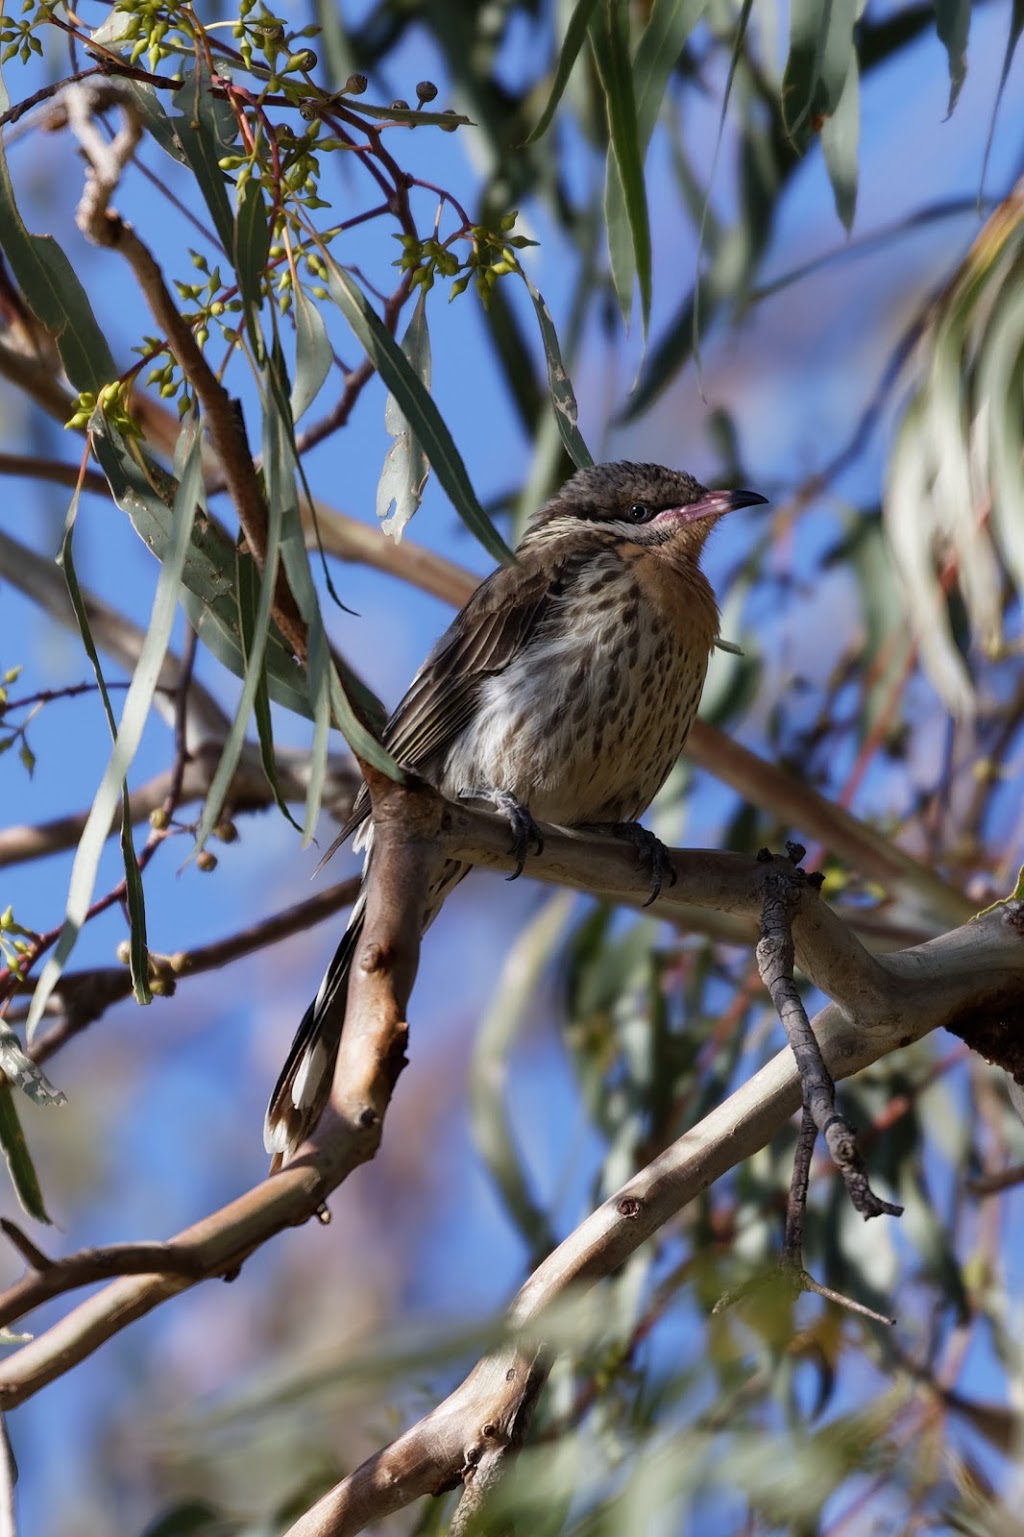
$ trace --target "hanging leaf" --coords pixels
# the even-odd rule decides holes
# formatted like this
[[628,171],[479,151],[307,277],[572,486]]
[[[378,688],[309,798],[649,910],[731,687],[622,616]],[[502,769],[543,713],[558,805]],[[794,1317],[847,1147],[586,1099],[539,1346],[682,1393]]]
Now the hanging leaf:
[[577,424],[578,408],[571,381],[563,361],[557,334],[548,306],[537,288],[524,273],[524,280],[536,313],[544,347],[550,395],[561,440],[577,468],[594,463]]
[[451,434],[437,407],[403,353],[366,298],[353,276],[328,257],[328,284],[333,298],[371,361],[394,396],[459,516],[493,557],[505,564],[515,559],[479,503]]
[[969,36],[971,13],[971,0],[934,0],[937,34],[947,51],[950,85],[947,112],[947,118],[953,114],[967,73],[967,48]]
[[293,422],[298,422],[317,396],[327,377],[333,362],[333,354],[323,317],[317,305],[312,302],[299,284],[293,290],[293,312],[296,330],[296,348],[295,381],[291,392],[290,405]]
[[590,35],[595,61],[604,94],[610,141],[606,180],[605,205],[613,280],[624,321],[628,323],[632,307],[634,277],[639,287],[643,333],[646,338],[650,315],[651,295],[651,246],[642,150],[640,142],[628,44],[627,15],[621,0],[610,0],[602,13],[594,19]]
[[[125,697],[111,755],[82,832],[72,868],[64,921],[56,946],[43,967],[30,1005],[27,1027],[29,1041],[76,941],[91,902],[99,862],[119,800],[127,819],[127,772],[138,748],[171,637],[195,511],[202,493],[201,434],[193,429],[173,510],[174,541],[159,571],[149,626]],[[103,691],[104,686],[76,576],[72,550],[77,494],[69,512],[60,560],[80,625],[83,639]]]
[[[399,541],[406,525],[418,509],[430,467],[429,462],[394,394],[389,392],[385,405],[385,427],[394,440],[385,457],[376,495],[376,512],[384,533]],[[401,344],[402,351],[425,390],[429,392],[431,381],[431,356],[426,314],[426,293],[422,289]]]
[[847,77],[835,111],[825,119],[821,132],[822,147],[832,189],[837,213],[846,230],[850,231],[853,225],[857,198],[860,115],[859,108],[859,74],[856,53],[851,52]]
[[543,136],[552,121],[586,37],[592,16],[598,0],[577,0],[568,24],[560,51],[550,95],[539,120],[526,140],[527,144],[534,142]]

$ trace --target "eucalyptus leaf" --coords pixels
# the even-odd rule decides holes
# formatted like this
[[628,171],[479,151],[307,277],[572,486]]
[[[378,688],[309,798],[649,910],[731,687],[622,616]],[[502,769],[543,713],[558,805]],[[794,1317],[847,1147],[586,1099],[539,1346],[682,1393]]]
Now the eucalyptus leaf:
[[328,285],[332,295],[367,355],[394,396],[459,516],[493,557],[503,563],[513,562],[513,555],[481,507],[447,425],[404,354],[366,298],[354,277],[328,256]]
[[[398,540],[407,524],[418,509],[429,472],[429,462],[394,394],[389,392],[385,404],[385,428],[394,440],[386,455],[376,494],[376,512],[384,533]],[[421,290],[401,344],[402,351],[425,390],[429,392],[431,381],[431,355],[426,313],[426,293]]]
[[172,99],[183,115],[171,121],[178,142],[196,178],[196,183],[209,211],[224,251],[231,256],[235,246],[235,221],[226,190],[227,177],[218,162],[236,148],[237,124],[227,103],[217,101],[212,94],[208,69],[204,65],[186,76]]
[[3,143],[0,135],[0,247],[32,312],[55,342],[68,377],[75,389],[98,395],[101,389],[117,377],[117,370],[105,336],[97,323],[84,289],[64,251],[52,237],[30,234],[18,211]]
[[[46,1210],[39,1179],[27,1145],[17,1108],[10,1087],[5,1084],[0,1086],[0,1147],[7,1163],[17,1198],[26,1213],[40,1223],[50,1224],[51,1220]],[[7,1073],[6,1050],[0,1041],[0,1061]]]
[[647,335],[651,302],[651,245],[642,149],[640,140],[628,43],[627,12],[622,0],[609,0],[605,8],[592,22],[590,34],[593,52],[603,90],[610,137],[610,146],[605,199],[609,248],[616,290],[624,321],[628,322],[632,304],[633,272],[639,288],[643,331]]
[[967,72],[967,48],[969,37],[971,14],[971,0],[934,0],[937,35],[947,51],[950,86],[947,110],[947,118],[954,112]]
[[293,312],[296,330],[295,379],[290,398],[290,406],[293,423],[297,423],[319,393],[328,375],[333,362],[333,353],[324,320],[319,308],[307,295],[300,284],[295,286],[293,293]]
[[540,118],[528,137],[527,144],[532,143],[541,138],[549,126],[564,92],[573,68],[582,48],[598,0],[577,0],[567,26],[560,50],[550,93]]
[[[187,459],[174,504],[175,530],[173,543],[159,570],[149,626],[124,700],[111,755],[80,837],[73,864],[63,925],[56,946],[44,965],[30,1004],[27,1026],[29,1040],[77,939],[92,899],[99,862],[118,801],[126,797],[126,776],[140,742],[171,636],[196,507],[202,494],[201,436],[197,428],[192,433]],[[89,631],[73,562],[73,533],[78,497],[70,508],[60,559],[82,629],[83,639],[98,671],[98,661]]]
[[524,280],[536,313],[544,347],[550,397],[561,439],[574,464],[579,468],[594,462],[578,427],[578,408],[571,380],[562,358],[558,337],[548,305],[532,281],[524,275]]
[[859,74],[856,53],[851,52],[846,80],[834,112],[826,118],[821,131],[822,147],[838,215],[846,230],[850,231],[854,222],[858,184],[858,160],[860,121],[859,96]]

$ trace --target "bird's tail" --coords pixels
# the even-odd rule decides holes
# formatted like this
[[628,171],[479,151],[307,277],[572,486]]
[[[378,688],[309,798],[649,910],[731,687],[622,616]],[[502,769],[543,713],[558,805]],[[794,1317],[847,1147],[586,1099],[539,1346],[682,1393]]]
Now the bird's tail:
[[360,893],[345,931],[313,1001],[306,1010],[268,1104],[264,1127],[264,1142],[267,1152],[274,1155],[274,1168],[291,1156],[318,1122],[329,1097],[345,1014],[349,975],[355,950],[362,932],[365,913],[365,895]]
[[[350,921],[315,997],[303,1017],[270,1100],[265,1118],[264,1141],[267,1152],[273,1155],[272,1171],[288,1160],[316,1126],[330,1095],[346,1010],[349,974],[363,928],[366,903],[365,884],[351,912]],[[448,894],[468,872],[471,867],[454,860],[446,860],[428,894],[423,917],[423,932],[429,927]]]

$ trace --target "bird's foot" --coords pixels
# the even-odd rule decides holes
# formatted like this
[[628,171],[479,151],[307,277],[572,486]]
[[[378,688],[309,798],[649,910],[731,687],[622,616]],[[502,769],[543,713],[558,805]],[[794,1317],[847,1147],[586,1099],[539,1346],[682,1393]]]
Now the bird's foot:
[[673,886],[676,882],[677,874],[669,850],[653,832],[636,822],[627,821],[604,824],[598,824],[596,829],[628,842],[636,849],[639,860],[650,881],[650,893],[644,907],[650,906],[660,895],[663,885]]
[[482,788],[464,792],[460,799],[485,799],[508,820],[513,837],[512,852],[517,860],[515,871],[506,879],[513,880],[522,874],[531,843],[538,855],[543,852],[544,842],[541,833],[528,808],[520,802],[508,791],[490,788]]

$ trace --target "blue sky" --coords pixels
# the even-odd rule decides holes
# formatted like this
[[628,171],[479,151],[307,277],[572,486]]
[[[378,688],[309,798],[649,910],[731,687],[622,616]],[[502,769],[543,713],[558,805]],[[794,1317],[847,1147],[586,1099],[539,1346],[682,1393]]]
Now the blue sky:
[[[135,1531],[156,1510],[142,1469],[174,1455],[176,1424],[249,1371],[302,1352],[313,1319],[322,1349],[413,1319],[459,1318],[499,1306],[521,1280],[524,1256],[468,1140],[463,1068],[511,936],[546,897],[539,887],[475,875],[457,892],[426,946],[414,1002],[413,1058],[389,1118],[384,1154],[337,1195],[332,1228],[288,1234],[251,1262],[232,1288],[209,1284],[142,1321],[13,1417],[25,1533]],[[167,1235],[262,1177],[262,1109],[288,1040],[336,940],[328,925],[156,1003],[145,1015],[126,1003],[53,1061],[52,1076],[72,1101],[60,1115],[26,1110],[25,1125],[57,1226],[39,1241],[60,1253],[88,1243]],[[862,258],[834,264],[706,338],[702,398],[692,367],[635,427],[609,429],[640,361],[640,333],[609,346],[593,328],[574,372],[584,434],[599,455],[659,459],[714,474],[706,427],[716,404],[729,403],[754,484],[770,491],[826,461],[844,439],[881,371],[891,340],[920,294],[952,266],[978,226],[968,213]],[[872,79],[862,96],[863,146],[857,238],[924,202],[975,193],[1009,7],[981,6],[973,19],[969,75],[955,115],[947,121],[944,52],[931,34]],[[185,864],[186,839],[165,848],[147,885],[151,944],[168,952],[223,934],[305,895],[318,858],[275,813],[240,820],[241,837],[208,876]],[[584,1214],[602,1153],[576,1101],[570,1070],[546,1018],[535,1018],[516,1051],[509,1104],[533,1179],[565,1229]],[[490,357],[470,294],[449,308],[437,292],[432,307],[435,393],[483,500],[519,483],[528,449]],[[353,566],[334,578],[355,615],[331,614],[333,637],[390,706],[449,616],[441,603]],[[87,250],[73,228],[65,137],[30,135],[11,153],[29,225],[54,231],[81,269],[121,359],[148,324],[118,256]],[[93,696],[46,709],[31,729],[37,764],[31,784],[12,753],[0,759],[0,782],[9,821],[36,821],[87,805],[109,747]],[[83,505],[78,536],[80,578],[144,625],[153,593],[154,565],[113,508],[93,499]],[[330,502],[371,522],[377,478],[387,445],[381,389],[369,387],[348,430],[311,456],[312,487]],[[85,676],[79,649],[6,585],[0,591],[0,667],[24,663],[23,688],[57,687]],[[817,153],[793,177],[763,276],[766,281],[845,241]],[[797,616],[735,613],[736,635],[780,669],[805,654],[809,620],[821,640],[814,665],[826,669],[847,601],[838,575]],[[655,243],[655,337],[692,279],[696,253],[657,137],[649,164]],[[404,162],[471,200],[476,182],[473,136],[416,134],[400,141]],[[799,575],[834,536],[842,503],[876,497],[887,427],[807,526],[809,543],[789,553]],[[68,499],[60,490],[9,484],[0,515],[10,531],[44,553],[56,550]],[[23,922],[44,928],[57,920],[69,862],[55,859],[7,872],[2,892]],[[410,536],[483,572],[488,566],[432,481]],[[525,208],[523,221],[542,241],[530,268],[561,324],[571,303],[558,236],[539,210]],[[49,429],[40,441],[7,390],[0,397],[2,446],[74,457],[76,442]],[[119,202],[161,251],[172,249],[180,228],[136,177]],[[987,185],[996,192],[1010,184],[1021,149],[1010,119],[1020,68],[1009,81]],[[406,97],[414,80],[444,73],[415,29],[392,63],[389,86]],[[109,964],[124,925],[115,912],[88,929],[74,965]],[[748,514],[721,532],[708,559],[719,583],[756,527]],[[687,125],[692,154],[708,165],[719,104],[713,92]],[[721,801],[710,791],[695,803],[686,841],[714,842]],[[134,768],[140,780],[167,764],[169,738],[154,726]],[[303,1289],[311,1256],[324,1272],[299,1318],[288,1314],[289,1266]],[[277,715],[280,741],[304,744],[306,725]],[[721,156],[715,198],[730,206],[729,150]],[[357,259],[378,262],[382,233],[369,231]],[[113,847],[101,871],[99,889],[118,878]],[[228,700],[232,688],[204,663],[200,672]],[[65,1311],[62,1304],[31,1320],[38,1329]],[[346,853],[325,879],[351,867]]]

